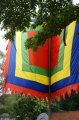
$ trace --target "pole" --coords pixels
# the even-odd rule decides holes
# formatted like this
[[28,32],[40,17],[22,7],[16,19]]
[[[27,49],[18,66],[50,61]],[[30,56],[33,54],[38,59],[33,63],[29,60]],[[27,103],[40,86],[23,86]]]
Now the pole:
[[49,56],[48,64],[48,68],[49,80],[49,91],[48,95],[49,107],[49,111],[48,112],[49,116],[49,120],[50,120],[51,114],[51,54],[52,50],[51,52],[52,48],[52,38],[50,38],[49,41],[49,54],[48,58]]

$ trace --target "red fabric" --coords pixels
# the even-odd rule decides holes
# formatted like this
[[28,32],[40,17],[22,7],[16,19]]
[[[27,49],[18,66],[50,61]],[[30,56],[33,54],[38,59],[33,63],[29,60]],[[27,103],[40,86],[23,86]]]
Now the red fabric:
[[8,56],[7,58],[8,54],[8,50],[10,43],[8,43],[7,47],[7,51],[5,55],[4,54],[4,59],[6,59],[2,65],[1,64],[0,68],[4,68],[7,64],[7,60]]
[[10,88],[12,93],[12,95],[15,91],[16,90],[18,95],[19,94],[22,92],[25,94],[26,97],[28,94],[31,94],[31,98],[34,98],[32,97],[37,96],[40,100],[42,97],[46,99],[47,96],[48,98],[48,94],[46,93],[37,92],[37,91],[26,88],[18,86],[11,84],[7,83],[6,86],[6,92],[8,88]]
[[[46,40],[46,42],[44,46],[39,46],[37,50],[37,51],[34,52],[32,49],[29,49],[29,64],[35,66],[41,67],[47,69],[48,69],[48,58],[49,54],[48,51],[49,43],[48,42],[50,41]],[[53,37],[52,40],[52,57],[51,68],[54,68],[58,63],[59,48],[60,46],[60,35]],[[35,33],[34,31],[29,31],[28,33],[28,37],[32,37]]]
[[35,52],[31,49],[29,49],[29,61],[30,65],[32,65],[40,67],[47,69],[48,69],[48,40],[47,40],[44,46],[39,46],[36,52]]
[[27,32],[28,38],[29,38],[33,37],[36,33],[36,31],[29,31]]
[[[8,45],[7,57],[5,62],[3,66],[4,66],[4,70],[1,75],[4,76],[5,76],[3,84],[3,89],[5,89],[6,85],[6,83],[8,71],[10,59],[10,52],[11,46],[11,42],[9,42]],[[8,66],[5,66],[6,65]]]
[[57,98],[60,102],[60,96],[64,96],[62,97],[65,98],[66,91],[67,92],[69,97],[71,95],[71,91],[74,90],[77,94],[79,90],[79,83],[75,83],[77,84],[73,84],[71,85],[66,87],[56,91],[57,92],[55,92],[51,94],[52,102],[55,98],[56,96]]
[[[32,49],[29,49],[29,64],[32,65],[40,67],[47,69],[48,69],[48,40],[47,40],[44,46],[39,46],[37,50],[37,51],[34,52]],[[28,31],[28,37],[32,37],[36,32],[34,31]]]
[[52,39],[52,56],[51,60],[52,58],[51,63],[51,68],[54,68],[58,63],[58,59],[59,55],[58,57],[59,53],[60,43],[60,35],[56,35],[58,36],[54,36]]
[[[8,70],[10,58],[10,54],[11,42],[9,42],[8,45],[8,49],[7,53],[6,60],[3,65],[4,66],[4,70],[2,74],[3,75],[8,74]],[[6,67],[6,65],[7,65],[7,66]]]

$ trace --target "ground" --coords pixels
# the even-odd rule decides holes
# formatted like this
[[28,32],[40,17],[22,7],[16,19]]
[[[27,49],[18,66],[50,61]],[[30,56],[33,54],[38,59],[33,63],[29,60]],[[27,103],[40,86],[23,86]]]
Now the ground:
[[77,112],[74,111],[72,112],[60,112],[52,113],[51,120],[79,120],[79,111],[75,111]]

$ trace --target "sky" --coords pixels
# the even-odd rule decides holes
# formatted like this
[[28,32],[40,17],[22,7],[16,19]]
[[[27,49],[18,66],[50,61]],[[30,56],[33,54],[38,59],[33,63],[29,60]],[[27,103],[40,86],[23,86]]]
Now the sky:
[[0,50],[4,52],[5,52],[6,46],[7,41],[3,38],[5,32],[4,31],[4,30],[1,31],[0,29]]
[[[3,36],[5,32],[3,30],[1,31],[0,29],[0,51],[1,49],[4,53],[5,51],[6,43],[4,38],[3,40]],[[74,5],[75,4],[79,3],[79,0],[73,0]]]
[[73,0],[73,2],[74,4],[79,3],[79,0]]

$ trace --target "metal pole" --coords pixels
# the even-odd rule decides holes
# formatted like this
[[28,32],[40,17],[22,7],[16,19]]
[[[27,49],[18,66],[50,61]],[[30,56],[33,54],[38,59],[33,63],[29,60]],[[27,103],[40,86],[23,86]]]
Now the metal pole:
[[49,91],[48,95],[49,107],[49,111],[48,112],[49,116],[49,120],[50,120],[51,114],[51,54],[52,50],[51,52],[52,48],[52,38],[50,38],[49,41],[49,57],[48,64],[49,70],[48,68],[49,80]]

